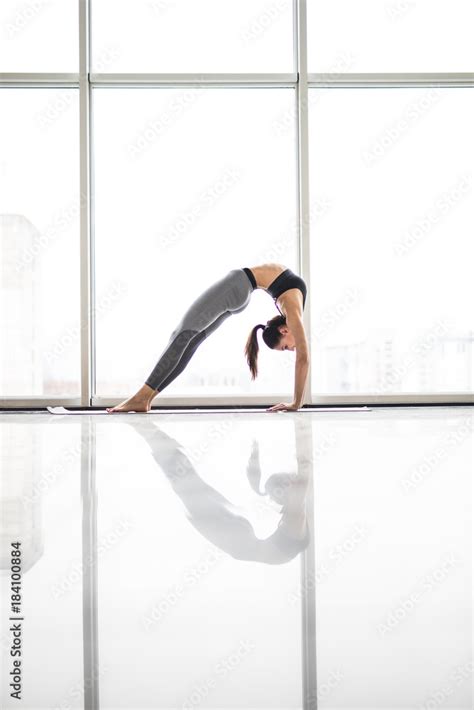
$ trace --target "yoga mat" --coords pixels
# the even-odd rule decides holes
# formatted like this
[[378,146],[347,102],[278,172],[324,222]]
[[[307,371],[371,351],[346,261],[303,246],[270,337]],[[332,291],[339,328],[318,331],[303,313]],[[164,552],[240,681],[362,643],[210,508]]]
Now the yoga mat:
[[[230,408],[224,409],[202,409],[194,408],[192,409],[169,409],[151,410],[147,413],[143,412],[137,412],[137,414],[169,414],[194,413],[198,414],[207,413],[211,414],[222,413],[264,413],[273,414],[278,413],[282,414],[293,413],[284,411],[278,412],[267,412],[266,409],[245,408],[235,409]],[[119,417],[123,414],[133,413],[135,412],[117,412],[109,414],[106,410],[70,410],[60,406],[52,407],[48,405],[47,409],[51,414],[68,415],[106,415],[110,417]],[[314,407],[301,409],[297,412],[325,412],[368,411],[372,411],[368,406],[360,407]]]

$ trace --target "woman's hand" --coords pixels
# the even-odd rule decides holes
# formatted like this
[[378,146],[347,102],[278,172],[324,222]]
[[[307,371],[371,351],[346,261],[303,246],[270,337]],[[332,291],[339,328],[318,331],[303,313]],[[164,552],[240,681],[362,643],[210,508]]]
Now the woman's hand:
[[293,402],[291,403],[280,403],[273,406],[267,409],[266,411],[296,411],[300,408]]

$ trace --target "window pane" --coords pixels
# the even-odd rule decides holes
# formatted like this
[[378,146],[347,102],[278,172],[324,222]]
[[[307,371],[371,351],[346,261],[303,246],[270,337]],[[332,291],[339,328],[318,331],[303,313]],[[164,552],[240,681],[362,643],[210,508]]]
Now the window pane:
[[291,0],[275,0],[269,3],[262,0],[176,0],[92,0],[92,71],[161,72],[169,73],[182,72],[293,72],[293,25]]
[[78,0],[3,0],[0,4],[0,72],[78,72]]
[[[212,283],[223,277],[229,270],[276,260],[296,270],[296,175],[293,89],[140,88],[136,89],[95,89],[93,93],[95,188],[96,281],[98,289],[109,297],[97,323],[97,392],[103,396],[123,394],[145,381],[186,309]],[[259,353],[259,377],[253,383],[242,351],[251,328],[278,313],[270,296],[261,290],[255,290],[246,309],[225,321],[199,348],[183,373],[164,390],[164,394],[210,395],[292,391],[294,352],[274,352],[265,346]]]
[[0,326],[2,345],[0,352],[0,391],[2,396],[22,396],[55,394],[74,395],[79,393],[80,362],[79,291],[79,228],[78,93],[75,89],[0,89],[0,134],[4,139],[1,150],[0,177]]
[[472,281],[474,207],[472,167],[474,163],[474,91],[467,89],[311,89],[310,94],[310,194],[331,205],[320,222],[311,224],[311,260],[314,393],[351,393],[472,392],[474,323],[472,317],[473,290]]
[[472,28],[474,21],[474,4],[470,0],[358,0],[307,0],[308,20],[308,67],[311,72],[474,72],[474,53],[472,43]]

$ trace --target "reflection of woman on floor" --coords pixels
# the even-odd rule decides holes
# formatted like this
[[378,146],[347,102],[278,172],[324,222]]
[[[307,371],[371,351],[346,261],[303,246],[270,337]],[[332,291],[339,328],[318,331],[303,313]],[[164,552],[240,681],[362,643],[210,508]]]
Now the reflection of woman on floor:
[[253,379],[257,376],[258,330],[262,328],[262,339],[269,348],[280,351],[291,350],[296,351],[293,402],[272,405],[267,411],[296,411],[303,405],[309,365],[309,350],[302,318],[307,292],[305,281],[290,269],[278,263],[267,263],[256,266],[232,269],[223,277],[208,287],[189,307],[172,333],[169,341],[153,369],[140,389],[133,395],[116,406],[107,408],[107,413],[122,412],[149,412],[154,397],[171,383],[184,369],[201,343],[223,323],[230,315],[239,313],[246,308],[255,289],[260,288],[271,296],[280,313],[263,324],[257,324],[250,332],[244,350],[246,359]]
[[234,506],[222,495],[200,478],[180,444],[161,430],[147,417],[130,423],[149,445],[154,459],[163,470],[174,490],[185,506],[189,522],[209,541],[236,559],[274,564],[279,564],[290,561],[309,544],[310,537],[306,514],[305,502],[310,472],[309,459],[303,455],[300,460],[297,449],[298,471],[296,475],[281,473],[272,475],[266,482],[265,493],[260,492],[260,467],[258,445],[255,441],[248,464],[247,473],[250,483],[260,495],[267,493],[273,500],[282,505],[281,519],[275,532],[266,539],[257,538],[251,525],[246,518],[234,512]]

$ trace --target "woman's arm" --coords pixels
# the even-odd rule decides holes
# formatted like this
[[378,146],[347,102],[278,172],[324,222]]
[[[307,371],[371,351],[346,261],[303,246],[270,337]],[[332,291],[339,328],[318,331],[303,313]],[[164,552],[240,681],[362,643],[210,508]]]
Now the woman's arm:
[[309,368],[309,360],[300,361],[297,357],[295,365],[295,375],[294,394],[293,403],[296,409],[299,409],[302,405],[304,398]]
[[309,367],[309,348],[303,323],[301,313],[298,307],[293,307],[289,306],[287,310],[286,322],[293,335],[295,342],[296,357],[295,368],[294,395],[293,403],[298,409],[303,402]]
[[288,327],[292,333],[295,340],[296,359],[295,366],[294,393],[294,399],[290,406],[281,403],[273,407],[268,411],[273,411],[281,409],[299,409],[303,402],[309,367],[309,347],[302,318],[301,306],[296,302],[286,304],[286,322]]

